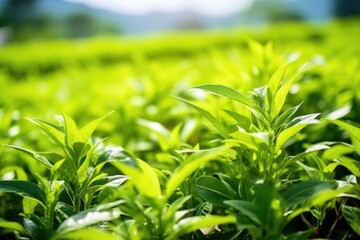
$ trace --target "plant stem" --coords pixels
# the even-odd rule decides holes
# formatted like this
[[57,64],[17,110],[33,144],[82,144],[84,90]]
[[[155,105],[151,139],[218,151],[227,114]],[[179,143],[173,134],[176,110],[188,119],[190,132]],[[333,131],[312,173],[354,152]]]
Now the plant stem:
[[344,204],[346,200],[343,200],[340,204],[338,210],[336,212],[337,216],[333,224],[330,229],[329,233],[328,233],[326,238],[330,238],[330,237],[335,229],[336,226],[338,222],[342,217],[342,214],[340,214],[341,209],[343,204]]

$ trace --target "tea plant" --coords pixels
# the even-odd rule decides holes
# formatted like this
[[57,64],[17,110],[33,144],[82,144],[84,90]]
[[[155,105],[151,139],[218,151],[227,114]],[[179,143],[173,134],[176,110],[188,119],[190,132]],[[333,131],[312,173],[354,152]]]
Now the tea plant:
[[[227,151],[225,147],[221,147],[216,149],[197,151],[185,158],[177,168],[171,173],[165,174],[158,170],[154,169],[145,162],[138,159],[130,155],[122,161],[113,161],[112,164],[129,177],[129,181],[117,191],[113,193],[114,197],[124,200],[124,203],[119,206],[124,215],[119,224],[115,226],[115,231],[124,239],[178,239],[182,236],[191,234],[196,230],[216,226],[222,224],[234,223],[236,219],[232,216],[217,216],[208,214],[194,215],[195,209],[190,209],[186,208],[186,203],[193,197],[190,192],[179,191],[179,187],[185,183],[187,178],[209,161],[219,160],[225,156]],[[121,152],[120,159],[123,159],[122,154]],[[108,199],[113,197],[106,196]]]
[[[74,122],[71,118],[64,114],[63,119],[64,121],[62,125],[57,125],[43,120],[33,119],[28,119],[39,126],[50,139],[54,141],[63,152],[62,154],[55,152],[37,152],[16,146],[3,145],[23,152],[30,156],[39,163],[46,166],[49,171],[49,177],[40,176],[39,174],[33,173],[39,183],[37,184],[27,181],[14,180],[14,181],[0,180],[0,190],[4,192],[12,192],[24,196],[23,207],[24,227],[14,223],[5,222],[1,222],[1,226],[8,227],[26,234],[30,235],[33,239],[46,238],[53,235],[53,231],[58,226],[58,232],[62,233],[63,226],[68,226],[67,224],[80,216],[92,214],[96,215],[99,211],[109,207],[101,206],[91,210],[98,193],[102,190],[109,187],[116,187],[122,184],[128,178],[122,175],[116,175],[108,176],[100,171],[109,159],[110,155],[109,151],[99,152],[99,146],[103,140],[94,143],[89,139],[97,126],[106,116],[93,121],[80,129],[77,128]],[[112,212],[105,212],[105,217],[95,216],[86,221],[73,229],[77,230],[80,226],[103,221],[109,218],[118,217],[119,213],[117,209]],[[68,219],[71,216],[76,217]]]
[[[310,124],[317,124],[316,117],[320,114],[311,114],[294,117],[300,105],[282,111],[285,99],[295,78],[296,74],[284,80],[286,66],[283,66],[273,74],[266,86],[254,90],[247,95],[226,86],[213,84],[201,85],[195,88],[221,96],[240,103],[246,107],[237,112],[229,109],[223,110],[235,120],[235,125],[225,125],[207,110],[184,99],[180,99],[194,108],[210,121],[217,130],[225,143],[233,149],[233,161],[231,165],[239,172],[232,172],[228,175],[203,176],[199,178],[196,187],[200,196],[211,203],[225,208],[229,208],[238,215],[237,226],[240,230],[247,229],[252,239],[307,239],[313,231],[298,232],[285,236],[283,232],[287,224],[299,215],[325,204],[343,194],[353,191],[354,187],[352,183],[323,178],[303,180],[308,167],[301,161],[312,156],[314,152],[331,148],[329,144],[323,143],[308,147],[305,151],[292,156],[286,153],[286,145],[297,133]],[[322,216],[318,216],[320,223]],[[238,183],[233,178],[237,179]]]

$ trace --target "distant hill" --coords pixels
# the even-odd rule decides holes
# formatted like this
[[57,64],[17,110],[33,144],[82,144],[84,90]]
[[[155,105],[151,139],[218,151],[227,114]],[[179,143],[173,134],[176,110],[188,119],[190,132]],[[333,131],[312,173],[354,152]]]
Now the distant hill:
[[101,21],[115,24],[121,27],[123,32],[128,34],[151,33],[176,29],[188,29],[195,28],[210,29],[214,28],[235,26],[241,23],[242,18],[240,14],[235,14],[224,17],[210,17],[199,14],[195,12],[187,11],[182,11],[175,13],[168,13],[156,12],[140,16],[127,15],[100,9],[94,8],[84,4],[69,2],[61,0],[38,0],[38,9],[39,11],[50,15],[55,18],[60,19],[74,13],[86,13]]
[[[238,13],[222,17],[213,17],[205,16],[195,12],[189,11],[180,11],[176,13],[169,13],[157,12],[139,16],[127,15],[91,7],[85,4],[69,2],[62,0],[38,0],[37,7],[37,11],[45,14],[59,20],[63,19],[72,14],[79,13],[85,13],[90,15],[97,21],[106,23],[110,23],[121,28],[123,34],[155,33],[159,32],[179,29],[183,30],[190,29],[208,29],[232,27],[242,25],[252,25],[263,24],[268,20],[264,14],[272,5],[276,4],[276,8],[280,7],[285,12],[289,9],[299,14],[304,20],[311,21],[323,21],[329,19],[333,11],[334,0],[289,0],[285,1],[273,0],[257,0],[255,5],[256,11],[254,11],[254,7],[247,13]],[[0,0],[0,9],[4,7],[6,0]]]

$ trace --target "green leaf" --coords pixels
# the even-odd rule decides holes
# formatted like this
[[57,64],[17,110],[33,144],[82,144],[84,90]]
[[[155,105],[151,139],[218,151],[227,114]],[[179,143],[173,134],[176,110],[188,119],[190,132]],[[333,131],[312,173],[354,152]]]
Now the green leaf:
[[225,154],[228,148],[226,147],[213,148],[215,149],[199,151],[187,158],[175,171],[171,176],[168,181],[166,185],[166,194],[165,199],[169,198],[175,190],[179,187],[182,182],[196,170],[203,166],[208,162],[215,159],[224,154]]
[[114,112],[115,111],[112,111],[102,117],[99,118],[89,123],[83,127],[78,131],[79,137],[81,141],[81,142],[86,143],[89,139],[97,127],[103,120]]
[[229,142],[236,143],[244,145],[249,148],[255,150],[267,149],[269,140],[268,138],[268,134],[259,132],[260,133],[249,133],[241,131],[237,131],[237,132],[232,133],[229,135],[235,139],[224,140],[226,141],[224,142]]
[[346,122],[338,120],[328,120],[331,122],[337,125],[347,131],[351,139],[353,145],[356,149],[359,154],[360,154],[360,128]]
[[336,158],[334,163],[331,163],[322,171],[327,172],[333,172],[337,166],[342,166],[346,168],[354,174],[355,176],[360,177],[360,162],[357,160],[352,159],[344,156],[341,156]]
[[[191,196],[183,196],[185,197],[180,197],[175,200],[168,208],[166,212],[166,216],[169,221],[174,220],[177,222],[179,220],[183,217],[183,214],[177,214],[179,209],[181,209],[185,203],[186,202],[190,199],[191,199]],[[184,213],[185,214],[192,211],[193,210],[185,210]]]
[[11,145],[5,145],[5,144],[1,146],[3,146],[17,150],[21,151],[21,152],[25,153],[36,160],[43,164],[48,168],[51,169],[53,167],[49,160],[45,157],[36,152],[20,147]]
[[112,164],[129,177],[129,179],[139,192],[144,195],[151,198],[158,199],[161,197],[161,190],[159,181],[154,169],[142,160],[136,159],[136,163],[137,167],[129,165],[124,162],[120,161],[113,161]]
[[102,239],[111,240],[125,240],[125,239],[111,233],[96,229],[90,229],[92,228],[88,229],[81,229],[76,231],[70,232],[68,232],[64,234],[57,234],[55,237],[51,238],[55,240],[57,239],[61,240],[63,239],[67,239],[86,240],[98,240]]
[[224,206],[224,202],[225,200],[229,200],[233,198],[232,194],[228,191],[227,187],[225,186],[223,182],[216,178],[211,176],[205,176],[198,179],[195,185],[195,188],[200,197],[204,199],[206,201],[216,205]]
[[47,135],[59,146],[65,151],[65,138],[64,133],[60,130],[60,127],[46,121],[32,118],[27,118],[27,120],[28,120],[40,127],[45,133]]
[[[280,112],[284,104],[289,91],[293,83],[293,82],[300,72],[301,72],[302,68],[297,71],[288,79],[284,82],[276,92],[276,93],[274,96],[273,102],[270,115],[272,117],[270,118],[275,118]],[[282,76],[282,69],[280,69],[279,72],[274,73],[276,74],[281,74]],[[275,83],[277,82],[275,81],[274,81]]]
[[41,189],[34,183],[26,181],[9,181],[4,180],[0,181],[0,191],[7,192],[15,193],[24,196],[37,200],[40,203],[44,205],[45,203],[45,195],[43,190]]
[[227,86],[216,84],[206,84],[194,87],[195,88],[204,90],[208,92],[234,100],[243,104],[250,107],[253,107],[253,103],[252,100],[242,93],[232,88],[227,87]]
[[276,119],[274,125],[276,127],[280,127],[290,120],[291,118],[297,111],[301,105],[301,104],[298,105],[289,109],[284,112],[278,117]]
[[33,213],[35,209],[38,204],[38,201],[35,200],[31,198],[25,197],[24,197],[22,202],[23,210],[24,213],[27,214]]
[[64,113],[63,112],[63,117],[65,125],[65,143],[67,147],[72,149],[75,142],[81,142],[81,140],[78,133],[78,129],[74,121],[69,116]]
[[297,183],[293,185],[282,193],[283,196],[285,200],[287,208],[289,209],[294,207],[295,206],[299,205],[303,205],[307,203],[311,203],[311,201],[315,199],[318,196],[325,193],[326,191],[331,190],[335,190],[338,186],[337,182],[335,181],[307,181],[305,182]]
[[229,134],[228,131],[224,125],[215,117],[210,113],[204,109],[184,99],[175,97],[177,99],[189,105],[199,112],[201,114],[209,121],[210,121],[219,132],[222,137],[227,138],[228,138]]
[[235,223],[236,221],[236,217],[234,216],[219,216],[211,215],[209,216],[200,216],[190,217],[180,220],[173,228],[175,233],[173,238],[166,238],[169,239],[176,239],[179,237],[184,235],[195,231],[196,230],[203,228],[210,227],[222,224],[228,224]]
[[267,85],[272,95],[272,97],[274,97],[279,88],[287,68],[287,65],[284,65],[282,66],[276,70],[276,71],[271,77]]
[[[295,119],[289,123],[289,127],[282,131],[278,136],[276,140],[275,152],[276,152],[283,146],[286,141],[292,137],[301,130],[308,125],[311,124],[317,123],[318,122],[314,119],[320,114],[309,114],[311,115],[307,115],[299,117]],[[291,125],[295,122],[297,122],[293,125]]]
[[125,202],[122,200],[106,204],[100,205],[98,207],[83,211],[66,219],[57,229],[57,233],[62,235],[62,234],[74,231],[94,224],[101,223],[115,219],[119,218],[122,213],[118,208],[108,209],[119,205]]
[[246,130],[248,130],[250,128],[251,124],[251,120],[249,118],[238,113],[233,111],[224,109],[224,111],[228,114],[234,119],[236,120],[238,125],[242,128]]
[[26,231],[24,227],[20,224],[17,222],[7,221],[3,219],[0,218],[0,228],[4,228],[12,231],[17,231],[23,233],[27,232]]
[[312,229],[305,231],[301,231],[287,235],[286,239],[289,240],[305,240],[309,239],[309,238],[313,232],[313,230]]
[[261,225],[261,221],[258,215],[257,216],[257,211],[253,203],[251,202],[240,200],[227,200],[229,201],[225,201],[224,203],[235,209],[239,211],[241,215],[245,216],[250,219],[253,222],[254,226],[253,224],[254,227],[259,226]]
[[359,208],[343,205],[342,210],[344,218],[354,231],[355,232],[359,235],[360,235],[360,210]]
[[86,157],[84,161],[81,165],[77,171],[78,181],[81,184],[85,181],[88,175],[89,167],[92,159],[93,153],[99,145],[102,142],[100,141],[98,142],[92,146],[91,147],[86,153]]

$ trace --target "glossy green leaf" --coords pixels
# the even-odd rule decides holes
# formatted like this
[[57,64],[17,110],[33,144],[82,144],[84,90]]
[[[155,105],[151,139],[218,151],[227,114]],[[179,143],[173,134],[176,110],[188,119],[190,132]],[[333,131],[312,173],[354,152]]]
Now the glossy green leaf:
[[31,182],[25,181],[9,181],[4,180],[0,181],[0,191],[4,192],[8,192],[15,193],[20,195],[29,197],[36,200],[41,204],[45,204],[45,195],[43,190],[39,188],[37,184]]
[[225,201],[224,203],[233,208],[237,210],[241,215],[245,216],[250,219],[253,223],[253,225],[254,227],[259,226],[261,226],[261,221],[257,213],[257,211],[253,203],[251,202],[240,200],[227,200],[229,201]]
[[297,183],[293,185],[285,191],[282,194],[285,200],[287,208],[289,209],[295,207],[293,206],[308,204],[318,196],[325,193],[326,191],[331,190],[335,190],[338,186],[337,182],[335,181],[307,181],[305,182]]
[[196,181],[195,188],[200,197],[204,199],[206,201],[211,203],[215,205],[219,205],[223,206],[225,200],[229,200],[233,198],[233,196],[229,191],[222,181],[214,177],[210,176],[205,176],[203,177],[202,177]]
[[61,224],[57,229],[57,233],[62,235],[62,234],[70,232],[81,229],[88,226],[99,223],[104,223],[104,222],[119,218],[122,213],[118,208],[112,208],[124,203],[123,199],[118,201],[106,204],[100,205],[98,207],[80,212],[68,218],[63,222]]

